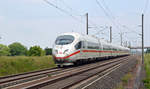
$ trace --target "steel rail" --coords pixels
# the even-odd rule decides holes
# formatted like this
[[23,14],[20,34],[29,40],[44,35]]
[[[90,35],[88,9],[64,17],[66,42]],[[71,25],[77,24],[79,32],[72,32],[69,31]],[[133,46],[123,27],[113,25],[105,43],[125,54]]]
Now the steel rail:
[[[33,77],[33,76],[37,76],[43,74],[43,75],[48,73],[51,73],[51,72],[56,72],[56,71],[59,71],[60,69],[58,69],[56,66],[55,68],[50,68],[50,69],[42,69],[43,70],[33,71],[33,72],[20,73],[21,74],[9,75],[9,76],[0,77],[0,88],[2,88],[2,86],[8,86],[9,84],[7,85],[7,83],[9,83],[9,82],[18,81],[18,80],[25,79],[25,78]],[[5,85],[6,84],[6,85]]]

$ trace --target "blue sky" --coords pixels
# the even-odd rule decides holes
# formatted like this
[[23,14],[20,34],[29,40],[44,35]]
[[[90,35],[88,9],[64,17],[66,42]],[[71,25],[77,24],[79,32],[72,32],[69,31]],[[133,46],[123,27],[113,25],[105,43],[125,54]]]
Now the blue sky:
[[[131,41],[132,46],[139,46],[141,41],[140,36],[136,34],[141,32],[141,27],[138,26],[141,25],[141,14],[146,4],[146,0],[98,0],[103,6],[103,7],[107,9],[105,10],[111,17],[107,17],[104,12],[98,5],[95,0],[50,0],[48,1],[56,5],[64,10],[68,12],[78,19],[79,20],[74,20],[72,17],[67,14],[62,12],[54,7],[50,6],[42,0],[1,0],[0,7],[0,35],[3,39],[0,39],[0,43],[8,45],[14,42],[20,42],[29,48],[30,46],[37,45],[41,46],[43,48],[48,47],[52,47],[52,45],[58,34],[66,32],[76,32],[80,33],[85,34],[85,13],[89,12],[89,24],[91,27],[95,27],[94,23],[98,27],[103,26],[101,27],[112,26],[113,28],[113,43],[118,44],[120,44],[120,38],[119,33],[121,32],[125,33],[123,36],[123,41]],[[150,35],[150,3],[145,14],[145,46],[150,46],[149,33]],[[105,28],[92,28],[88,30],[90,35],[95,35],[99,30],[100,32],[97,36],[106,40],[109,40],[109,29],[107,28],[104,29],[106,30],[100,31]],[[113,23],[110,19],[114,18],[113,19]],[[109,9],[106,8],[108,7]],[[137,33],[134,32],[136,31]]]

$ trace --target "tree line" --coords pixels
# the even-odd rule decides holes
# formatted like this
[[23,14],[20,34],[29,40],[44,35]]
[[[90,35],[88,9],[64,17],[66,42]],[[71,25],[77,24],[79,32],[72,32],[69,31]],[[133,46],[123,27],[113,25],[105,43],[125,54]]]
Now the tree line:
[[18,42],[15,42],[7,46],[2,44],[0,44],[0,56],[38,56],[51,55],[52,53],[52,48],[45,47],[47,48],[43,49],[39,46],[33,46],[28,49],[27,48],[27,47]]
[[146,53],[150,53],[150,49],[149,47],[146,51]]

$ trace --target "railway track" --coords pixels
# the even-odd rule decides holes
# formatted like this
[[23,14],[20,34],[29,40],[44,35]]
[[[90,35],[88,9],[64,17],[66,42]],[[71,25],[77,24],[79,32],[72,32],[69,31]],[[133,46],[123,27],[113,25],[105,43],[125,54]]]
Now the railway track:
[[24,73],[13,75],[8,76],[0,77],[0,89],[3,88],[7,88],[7,87],[19,84],[30,81],[39,79],[50,76],[50,75],[54,75],[62,72],[68,71],[74,69],[72,68],[60,68],[54,67],[56,68],[47,69],[36,71]]
[[[19,89],[23,88],[32,89],[39,88],[52,89],[56,89],[60,88],[65,89],[70,87],[80,82],[97,74],[102,73],[111,69],[111,68],[115,68],[117,67],[129,59],[130,56],[126,56],[128,57],[123,57],[110,60],[102,61],[97,63],[89,64],[77,67],[75,67],[64,69],[58,69],[58,70],[56,69],[52,70],[54,69],[50,70],[54,72],[49,72],[49,76],[42,77],[38,79],[22,83],[12,86],[7,87],[5,88],[12,89]],[[57,70],[57,71],[53,71],[55,70]],[[40,72],[39,75],[41,75]],[[35,76],[37,76],[36,74]]]
[[4,88],[9,86],[23,82],[25,82],[23,80],[28,78],[36,76],[36,78],[41,77],[48,73],[59,71],[61,69],[59,69],[55,67],[55,68],[41,70],[30,72],[18,74],[8,76],[0,77],[0,88]]
[[41,70],[30,72],[18,74],[8,76],[0,77],[0,89],[3,88],[4,88],[18,84],[26,82],[33,80],[39,79],[45,77],[50,76],[48,75],[53,75],[63,72],[68,71],[74,68],[60,68],[54,67],[56,68],[53,68]]

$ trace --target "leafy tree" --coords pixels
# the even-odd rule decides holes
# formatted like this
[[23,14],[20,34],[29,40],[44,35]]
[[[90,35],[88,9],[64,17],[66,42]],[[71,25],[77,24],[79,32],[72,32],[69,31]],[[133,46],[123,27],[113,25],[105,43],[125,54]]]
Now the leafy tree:
[[150,48],[148,48],[146,52],[146,53],[150,53]]
[[27,53],[27,48],[23,45],[20,43],[16,42],[14,43],[13,43],[8,46],[10,49],[11,56],[15,56],[26,55]]
[[45,47],[47,48],[43,49],[45,50],[46,55],[52,55],[52,48]]
[[31,56],[41,56],[45,55],[45,51],[43,50],[41,50],[43,49],[39,47],[41,46],[33,46],[32,48],[31,46],[28,52],[28,55]]
[[0,56],[9,56],[10,54],[9,50],[10,52],[10,50],[6,45],[0,44]]

